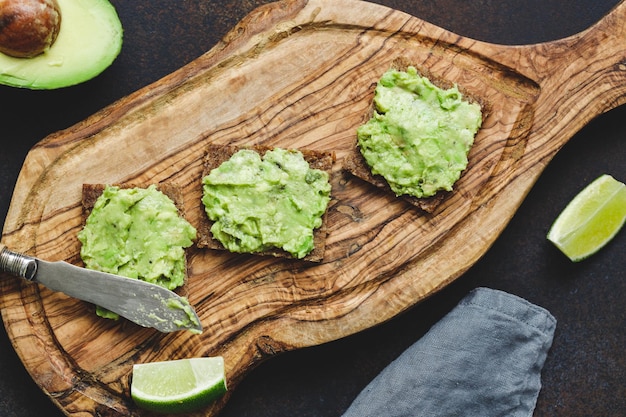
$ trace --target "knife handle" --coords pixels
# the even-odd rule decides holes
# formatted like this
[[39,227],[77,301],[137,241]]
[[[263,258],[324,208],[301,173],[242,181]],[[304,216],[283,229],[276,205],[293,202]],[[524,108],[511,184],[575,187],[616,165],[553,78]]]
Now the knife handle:
[[37,267],[36,259],[23,254],[17,253],[10,250],[5,245],[0,242],[0,272],[6,272],[10,274],[24,278],[30,281],[34,279],[36,273]]

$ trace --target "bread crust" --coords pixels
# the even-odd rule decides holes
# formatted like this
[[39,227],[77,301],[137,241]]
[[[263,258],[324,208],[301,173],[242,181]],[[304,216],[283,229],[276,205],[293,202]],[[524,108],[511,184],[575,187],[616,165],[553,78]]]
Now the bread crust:
[[[238,151],[244,149],[254,150],[263,156],[268,150],[276,149],[275,147],[265,146],[234,146],[208,145],[204,161],[203,178]],[[312,262],[321,262],[324,256],[328,227],[328,210],[322,215],[322,225],[313,231],[314,243],[314,249],[301,260]],[[228,250],[217,239],[213,238],[210,229],[214,222],[209,219],[201,202],[201,209],[204,214],[199,221],[197,247],[219,250]],[[330,177],[336,157],[334,152],[329,152],[299,149],[304,158],[312,169],[318,169],[327,172]],[[270,250],[252,253],[253,255],[272,256],[281,258],[296,259],[289,253],[279,248]]]
[[[103,192],[106,186],[116,186],[123,189],[136,188],[146,188],[146,186],[123,183],[118,183],[114,184],[83,184],[82,191],[82,202],[83,224],[91,212],[97,200]],[[156,184],[156,188],[167,196],[173,201],[181,216],[185,217],[184,203],[182,189],[177,184],[169,183],[161,183]]]

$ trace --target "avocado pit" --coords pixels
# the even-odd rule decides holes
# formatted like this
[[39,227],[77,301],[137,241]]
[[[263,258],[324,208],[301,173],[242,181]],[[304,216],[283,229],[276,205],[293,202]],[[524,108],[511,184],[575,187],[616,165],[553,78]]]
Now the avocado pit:
[[55,41],[59,32],[61,21],[61,13],[57,0],[0,0],[0,52],[13,57],[24,58],[34,57],[46,51]]

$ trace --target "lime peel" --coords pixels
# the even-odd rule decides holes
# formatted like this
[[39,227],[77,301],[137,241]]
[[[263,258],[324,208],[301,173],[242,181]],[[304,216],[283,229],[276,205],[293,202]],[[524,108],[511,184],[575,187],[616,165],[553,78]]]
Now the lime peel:
[[224,361],[222,357],[212,357],[192,358],[158,362],[138,364],[134,364],[131,386],[131,397],[138,406],[147,410],[159,413],[182,413],[195,411],[210,404],[223,395],[227,389],[224,368]]
[[548,234],[547,238],[571,260],[577,262],[585,259],[597,252],[609,242],[616,235],[626,222],[626,185],[609,175],[605,174],[596,179],[575,196],[559,215],[553,224]]

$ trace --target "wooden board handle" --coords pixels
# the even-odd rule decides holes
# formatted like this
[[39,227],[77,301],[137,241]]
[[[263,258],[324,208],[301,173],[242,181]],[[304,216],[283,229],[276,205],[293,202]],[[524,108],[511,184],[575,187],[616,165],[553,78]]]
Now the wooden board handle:
[[552,42],[515,48],[507,47],[498,54],[496,45],[480,51],[502,63],[509,65],[521,74],[536,82],[541,89],[535,105],[535,114],[541,116],[534,121],[530,136],[539,147],[548,137],[551,142],[547,147],[552,156],[554,148],[560,148],[579,130],[595,117],[625,103],[626,103],[626,24],[626,1],[622,1],[597,23],[586,30],[570,37]]

